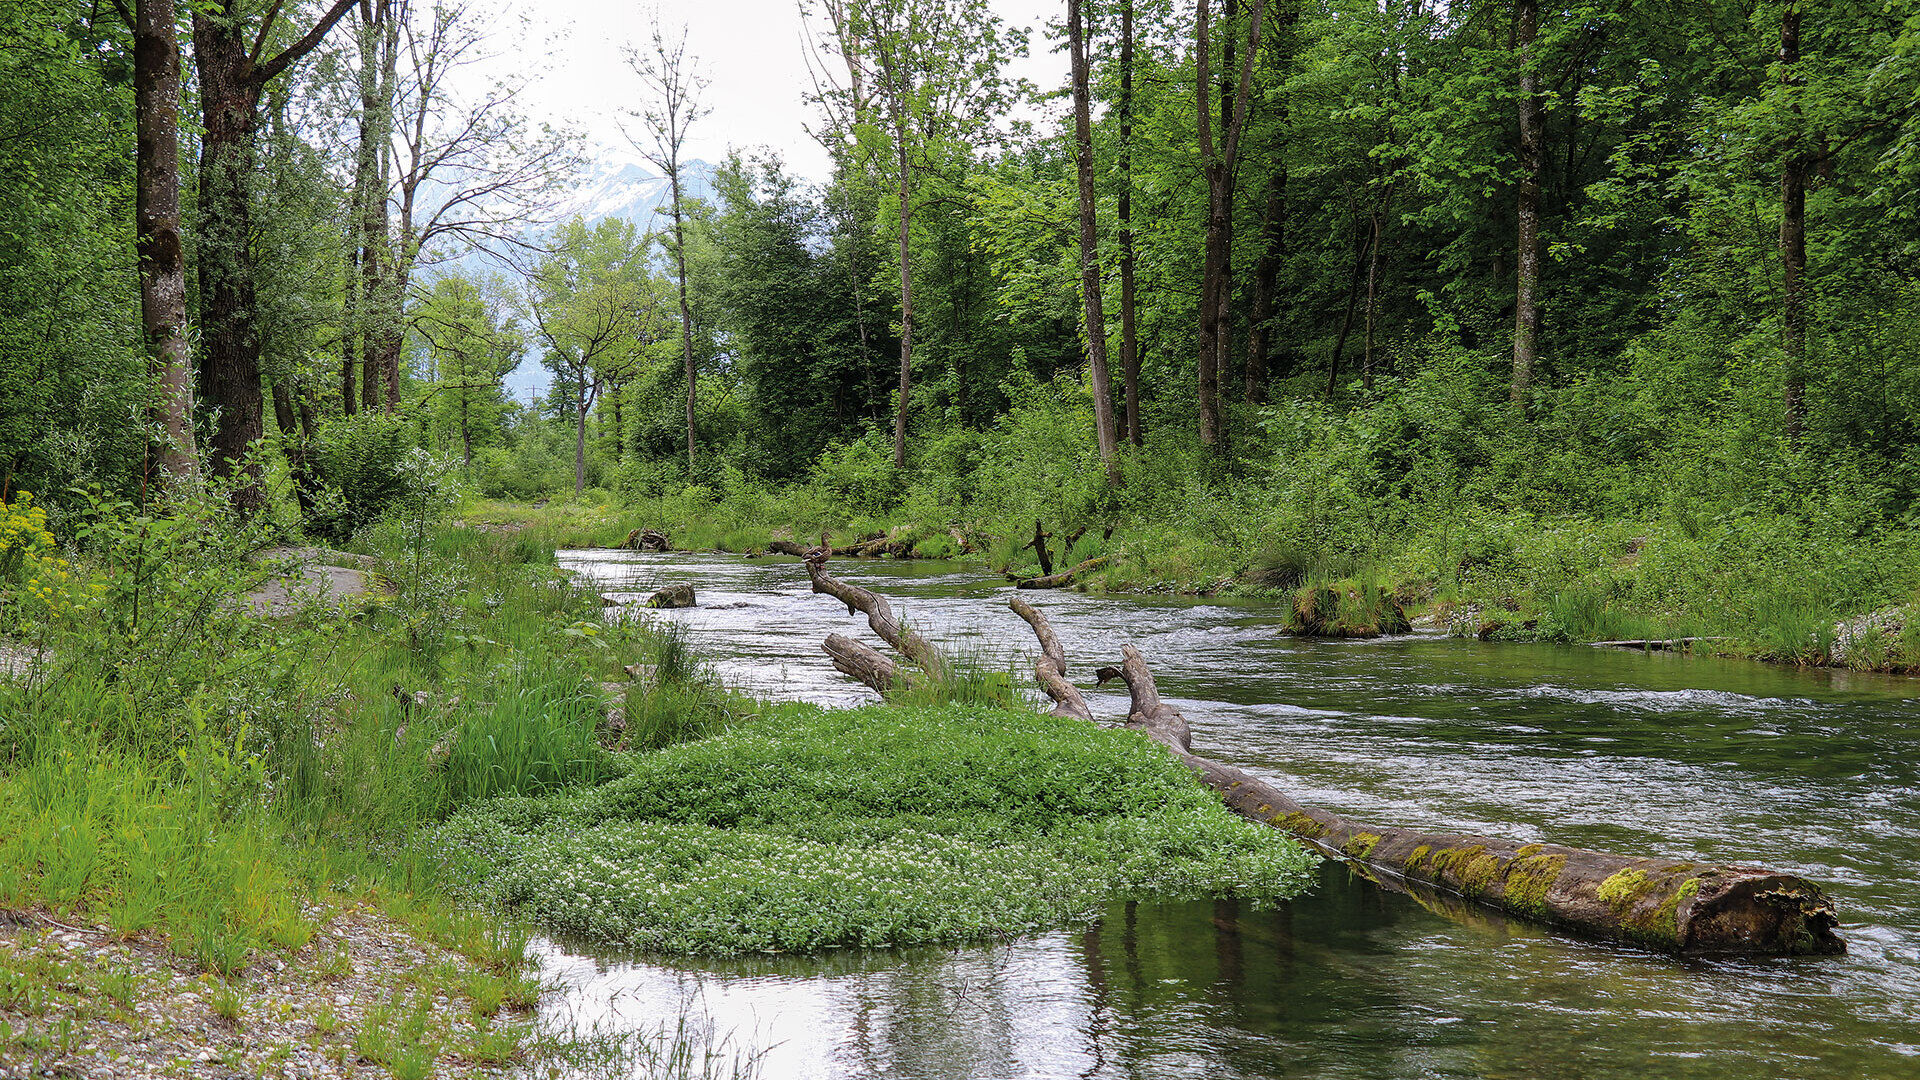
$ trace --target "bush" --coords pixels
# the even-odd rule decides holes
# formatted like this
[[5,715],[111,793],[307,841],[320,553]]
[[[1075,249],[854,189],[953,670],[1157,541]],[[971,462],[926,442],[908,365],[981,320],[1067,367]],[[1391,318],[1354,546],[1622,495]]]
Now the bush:
[[893,467],[890,442],[875,428],[854,441],[830,445],[815,462],[809,474],[810,482],[822,492],[841,513],[850,516],[878,516],[886,514],[895,503],[900,473]]
[[331,419],[321,424],[308,454],[316,479],[328,493],[323,505],[309,517],[308,528],[318,535],[341,541],[363,526],[383,516],[390,507],[408,492],[405,457],[414,444],[410,423],[398,417],[372,411]]

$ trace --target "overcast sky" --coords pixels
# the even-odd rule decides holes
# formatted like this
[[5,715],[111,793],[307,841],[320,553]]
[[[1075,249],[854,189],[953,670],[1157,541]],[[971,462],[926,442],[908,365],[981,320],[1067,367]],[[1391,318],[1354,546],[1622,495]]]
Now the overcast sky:
[[[531,90],[530,108],[538,118],[561,118],[582,126],[593,140],[617,150],[627,147],[616,122],[622,108],[632,108],[641,89],[623,56],[623,46],[645,41],[654,10],[671,35],[686,26],[688,50],[711,83],[704,97],[712,112],[688,133],[688,155],[717,163],[730,147],[769,146],[777,149],[795,173],[823,180],[829,167],[825,151],[806,134],[806,125],[820,122],[804,99],[811,86],[797,0],[507,0],[516,16],[526,16],[529,32],[522,33],[515,18],[500,21],[504,62],[523,62],[551,36],[550,69]],[[1050,54],[1043,38],[1045,18],[1064,18],[1064,3],[1041,0],[990,0],[1005,22],[1026,27],[1033,33],[1035,54],[1013,71],[1046,88],[1065,83],[1065,54]]]

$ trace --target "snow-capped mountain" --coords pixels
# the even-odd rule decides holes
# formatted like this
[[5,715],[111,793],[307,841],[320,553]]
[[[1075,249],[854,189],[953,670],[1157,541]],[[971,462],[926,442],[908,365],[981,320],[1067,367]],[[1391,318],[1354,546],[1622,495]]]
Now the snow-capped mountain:
[[[605,220],[616,218],[632,221],[642,236],[669,225],[670,183],[631,151],[602,147],[580,179],[573,194],[559,206],[559,221],[579,217],[589,228]],[[522,403],[546,390],[550,375],[531,354],[503,381],[509,395]],[[715,167],[696,158],[682,163],[682,198],[716,202]]]

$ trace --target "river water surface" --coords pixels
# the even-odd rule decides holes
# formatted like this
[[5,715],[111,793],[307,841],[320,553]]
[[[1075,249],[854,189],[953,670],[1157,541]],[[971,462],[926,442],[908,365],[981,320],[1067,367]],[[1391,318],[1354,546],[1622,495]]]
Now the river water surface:
[[[1302,641],[1277,634],[1285,612],[1263,603],[1029,592],[1063,638],[1077,682],[1132,642],[1153,666],[1162,694],[1192,722],[1195,751],[1268,775],[1298,799],[1365,820],[1706,861],[1760,864],[1820,881],[1836,896],[1850,953],[1842,958],[1688,961],[1575,939],[1487,912],[1438,914],[1327,863],[1318,889],[1272,912],[1227,903],[1114,904],[1092,929],[991,946],[701,962],[634,957],[547,942],[547,971],[570,989],[549,996],[555,1018],[644,1028],[685,1012],[698,1018],[699,1036],[760,1057],[762,1077],[1089,1078],[1920,1078],[1920,681],[1591,648],[1493,644],[1419,636],[1368,642]],[[560,562],[623,601],[670,583],[692,583],[702,606],[670,613],[725,681],[761,694],[842,705],[874,698],[831,668],[818,643],[834,629],[875,643],[861,618],[811,591],[796,559],[563,551]],[[844,560],[833,573],[886,594],[901,614],[949,650],[1031,670],[1032,634],[1007,608],[1005,584],[947,563]],[[1124,716],[1125,694],[1088,693],[1096,715]]]

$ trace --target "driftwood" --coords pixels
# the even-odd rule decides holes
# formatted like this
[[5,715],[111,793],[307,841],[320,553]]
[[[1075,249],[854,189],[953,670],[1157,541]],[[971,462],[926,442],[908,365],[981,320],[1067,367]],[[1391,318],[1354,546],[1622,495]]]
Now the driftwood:
[[1133,696],[1130,724],[1168,747],[1239,814],[1288,831],[1325,854],[1353,862],[1378,879],[1450,893],[1517,915],[1587,934],[1687,954],[1803,955],[1844,953],[1833,903],[1817,885],[1797,877],[1754,868],[1635,857],[1548,844],[1522,844],[1494,838],[1365,825],[1331,812],[1295,802],[1270,783],[1236,767],[1193,755],[1185,718],[1160,701],[1150,673],[1137,651],[1127,646],[1122,670]]
[[828,556],[824,546],[809,554],[805,564],[813,592],[830,595],[844,603],[849,613],[862,612],[867,615],[869,626],[886,642],[921,668],[932,681],[939,682],[945,679],[947,668],[945,660],[933,646],[898,620],[886,599],[864,588],[839,581],[826,573],[824,569]]
[[654,529],[635,529],[631,531],[622,546],[626,549],[645,552],[667,552],[671,550],[669,538],[663,533]]
[[[1523,844],[1495,838],[1367,825],[1293,800],[1269,782],[1234,766],[1192,754],[1190,726],[1177,709],[1161,700],[1150,669],[1137,649],[1124,645],[1122,665],[1097,671],[1098,678],[1120,677],[1130,689],[1129,726],[1162,744],[1241,815],[1287,832],[1329,857],[1347,860],[1387,887],[1427,896],[1448,895],[1575,932],[1685,954],[1795,955],[1843,953],[1834,904],[1817,885],[1798,877],[1755,868],[1627,856],[1550,844]],[[935,678],[947,668],[934,647],[900,625],[883,597],[825,574],[826,551],[819,550],[806,563],[814,588],[866,613],[875,632]],[[1065,653],[1044,614],[1017,596],[1009,604],[1033,629],[1043,651],[1034,673],[1060,715],[1092,721],[1091,709],[1066,676]],[[826,645],[838,668],[885,693],[903,676],[883,655],[835,634]]]
[[889,658],[868,646],[838,633],[828,635],[823,643],[823,650],[830,657],[835,668],[884,695],[898,689],[910,688],[912,681]]
[[1087,560],[1071,568],[1055,573],[1048,573],[1038,577],[1015,580],[1016,587],[1023,589],[1046,589],[1059,588],[1071,585],[1078,575],[1100,568],[1109,562],[1110,556],[1102,555]]
[[1723,637],[1696,637],[1665,639],[1640,639],[1597,641],[1589,643],[1595,647],[1607,647],[1648,651],[1681,650],[1690,649],[1695,642],[1711,642],[1727,640]]
[[1036,663],[1035,672],[1036,681],[1055,703],[1054,715],[1068,716],[1092,722],[1094,717],[1078,689],[1067,680],[1064,649],[1044,614],[1025,600],[1017,596],[1009,599],[1010,607],[1032,627],[1041,644],[1042,656]]
[[1036,518],[1033,539],[1022,547],[1034,550],[1041,570],[1041,576],[1048,576],[1053,573],[1051,557],[1047,542],[1052,534],[1044,530],[1042,522]]
[[798,543],[787,540],[772,540],[767,545],[767,552],[805,558],[808,550]]

